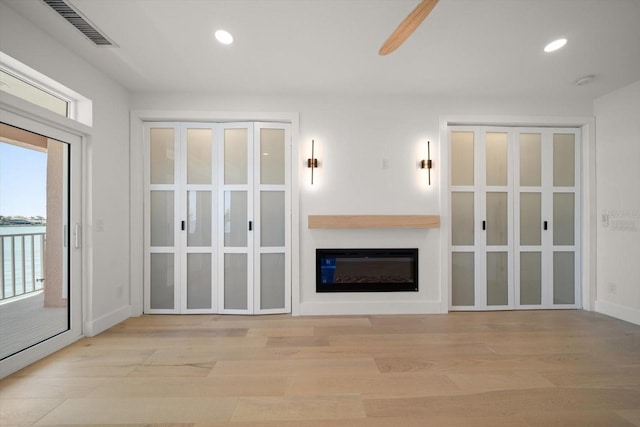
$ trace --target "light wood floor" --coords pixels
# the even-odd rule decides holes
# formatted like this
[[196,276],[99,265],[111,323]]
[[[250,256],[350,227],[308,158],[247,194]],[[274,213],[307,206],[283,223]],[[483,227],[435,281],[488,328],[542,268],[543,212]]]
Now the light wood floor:
[[519,312],[452,313],[447,315],[316,317],[265,316],[261,317],[201,315],[183,316],[146,316],[130,319],[96,337],[84,339],[0,382],[0,425],[82,425],[274,427],[365,426],[493,426],[640,426],[640,326],[584,311],[531,311]]

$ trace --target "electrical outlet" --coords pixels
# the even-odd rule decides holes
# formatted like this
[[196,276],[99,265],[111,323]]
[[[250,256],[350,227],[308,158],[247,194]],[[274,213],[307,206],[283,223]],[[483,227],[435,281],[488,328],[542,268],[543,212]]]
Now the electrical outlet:
[[385,158],[384,158],[380,160],[380,168],[383,169],[388,169],[389,167],[389,160]]
[[607,284],[607,293],[614,295],[617,293],[617,285],[614,283],[610,282],[608,283]]
[[602,226],[604,227],[608,227],[609,225],[609,214],[607,213],[603,213],[602,216]]

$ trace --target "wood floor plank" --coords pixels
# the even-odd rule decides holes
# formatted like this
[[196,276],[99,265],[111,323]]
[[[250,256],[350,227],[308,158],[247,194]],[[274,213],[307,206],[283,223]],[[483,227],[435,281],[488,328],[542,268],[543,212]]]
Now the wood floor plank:
[[633,425],[637,427],[640,427],[640,408],[636,409],[628,410],[621,410],[615,411],[618,415],[627,421],[628,421]]
[[634,390],[616,389],[584,389],[562,388],[545,388],[529,390],[504,390],[465,395],[396,399],[365,399],[363,403],[367,416],[373,417],[382,416],[424,416],[433,415],[446,416],[466,413],[469,417],[482,416],[518,416],[541,413],[573,411],[607,410],[611,411],[637,408],[640,401],[640,393]]
[[131,377],[115,381],[111,381],[96,387],[85,396],[91,398],[136,398],[141,396],[153,398],[162,397],[259,397],[284,396],[287,383],[286,377],[270,376],[223,376],[208,378],[174,377]]
[[332,397],[294,398],[240,398],[232,417],[232,421],[258,421],[271,420],[278,421],[320,419],[334,420],[338,419],[347,420],[365,418],[365,414],[360,398],[345,396],[330,396]]
[[109,398],[93,399],[89,398],[69,399],[65,401],[33,425],[37,426],[57,424],[66,425],[79,425],[84,426],[93,424],[160,423],[190,423],[229,420],[237,404],[237,399],[233,398],[192,398]]
[[[430,417],[426,419],[422,417],[386,417],[384,418],[363,418],[316,420],[303,420],[287,421],[283,420],[273,421],[265,421],[204,423],[196,424],[192,427],[423,427],[427,426],[448,427],[470,427],[469,417]],[[526,421],[515,417],[480,417],[473,420],[473,427],[531,427]]]
[[431,425],[447,427],[488,426],[532,427],[543,426],[640,426],[640,326],[597,314],[577,310],[458,313],[435,315],[290,317],[286,315],[258,316],[191,315],[187,316],[148,315],[129,319],[95,337],[86,338],[0,381],[0,425],[38,426],[232,427],[413,427]]
[[243,375],[270,376],[272,375],[281,376],[312,375],[329,375],[338,376],[355,373],[376,375],[378,371],[373,359],[340,359],[336,360],[328,359],[305,359],[301,360],[268,360],[257,363],[253,361],[227,361],[217,362],[209,376],[230,375],[238,376]]
[[286,389],[287,396],[350,395],[360,396],[364,398],[385,398],[419,396],[432,396],[454,394],[460,394],[461,390],[446,374],[424,374],[411,372],[407,373],[379,375],[360,375],[348,374],[339,376],[309,375],[290,377]]
[[559,412],[558,411],[551,413],[543,413],[527,415],[523,417],[531,427],[544,427],[552,425],[559,425],[569,427],[634,427],[634,424],[612,411],[567,411]]

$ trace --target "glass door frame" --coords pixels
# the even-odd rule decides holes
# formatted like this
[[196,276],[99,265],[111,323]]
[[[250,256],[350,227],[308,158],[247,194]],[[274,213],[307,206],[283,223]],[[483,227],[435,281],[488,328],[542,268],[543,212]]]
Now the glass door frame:
[[82,232],[83,219],[86,214],[83,203],[87,189],[83,177],[86,173],[84,169],[85,161],[83,156],[86,154],[83,148],[89,135],[89,128],[63,117],[58,117],[26,103],[14,103],[8,96],[0,102],[0,121],[7,124],[69,144],[68,181],[68,215],[67,230],[65,234],[68,245],[68,299],[69,329],[16,354],[0,361],[0,378],[9,374],[71,344],[83,336],[83,308],[88,304],[88,300],[83,298],[89,291],[83,292],[83,288],[87,282],[83,266],[86,261],[86,255],[84,250],[86,238]]

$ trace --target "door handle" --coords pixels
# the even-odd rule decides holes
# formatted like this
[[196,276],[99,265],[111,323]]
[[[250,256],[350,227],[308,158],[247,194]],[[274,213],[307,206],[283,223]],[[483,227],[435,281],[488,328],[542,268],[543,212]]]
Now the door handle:
[[181,230],[184,231],[185,229],[185,221],[183,221],[185,220],[181,221]]
[[482,223],[482,230],[486,230],[486,220],[483,220]]
[[548,223],[549,222],[545,221],[543,223],[543,230],[547,230],[548,228]]
[[79,249],[81,246],[81,227],[80,223],[76,223],[75,225],[74,234],[74,245],[75,249]]
[[252,221],[249,221],[248,227],[249,231],[252,231]]

